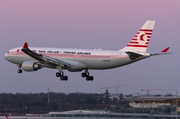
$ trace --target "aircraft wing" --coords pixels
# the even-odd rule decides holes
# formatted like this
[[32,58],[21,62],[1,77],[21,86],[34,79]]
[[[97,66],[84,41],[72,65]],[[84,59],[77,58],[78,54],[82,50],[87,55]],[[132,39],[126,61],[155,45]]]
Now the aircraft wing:
[[34,52],[28,48],[28,44],[26,43],[25,43],[22,49],[22,51],[31,57],[37,60],[42,61],[46,63],[51,63],[57,65],[59,65],[63,67],[71,67],[71,65],[65,62],[51,57],[45,56],[41,54],[39,54]]
[[170,47],[168,47],[159,53],[149,54],[152,56],[161,55],[170,54],[172,53],[167,53],[167,51],[168,51]]

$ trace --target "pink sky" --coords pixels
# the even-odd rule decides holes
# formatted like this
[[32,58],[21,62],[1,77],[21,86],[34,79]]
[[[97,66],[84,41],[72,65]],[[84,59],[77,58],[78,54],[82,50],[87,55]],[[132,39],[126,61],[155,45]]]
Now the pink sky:
[[[178,52],[179,51],[180,23],[180,7],[179,9],[180,1],[178,0],[133,0],[63,0],[38,0],[34,1],[26,0],[13,0],[15,1],[0,0],[0,38],[3,43],[1,43],[1,66],[2,66],[0,78],[1,79],[0,88],[0,92],[46,92],[48,85],[51,91],[59,92],[60,91],[69,93],[70,92],[105,92],[99,88],[105,86],[113,86],[117,84],[122,84],[130,85],[136,83],[141,84],[142,88],[150,87],[173,88],[180,90],[179,85],[179,64],[178,64],[180,56]],[[81,73],[64,72],[69,76],[69,80],[66,82],[62,82],[55,77],[56,70],[45,69],[32,73],[25,72],[21,75],[16,73],[17,67],[4,59],[3,55],[11,48],[22,46],[24,42],[28,42],[30,46],[45,46],[52,47],[75,48],[85,48],[92,49],[97,48],[118,50],[124,47],[132,38],[146,20],[156,20],[155,28],[149,45],[148,52],[153,53],[163,50],[165,47],[170,46],[170,50],[174,54],[165,56],[154,57],[123,67],[110,70],[100,71],[89,71],[96,79],[92,82],[87,82],[81,77]],[[121,91],[124,93],[131,93],[140,92],[140,87],[131,87]]]

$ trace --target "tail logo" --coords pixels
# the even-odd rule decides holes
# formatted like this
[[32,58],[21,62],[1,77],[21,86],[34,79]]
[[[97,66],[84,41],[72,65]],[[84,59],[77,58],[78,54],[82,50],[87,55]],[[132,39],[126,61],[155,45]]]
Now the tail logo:
[[153,30],[155,23],[155,21],[149,20],[145,22],[145,23],[135,35],[132,39],[128,44],[127,46],[126,46],[122,49],[119,51],[131,51],[142,52],[146,52],[148,46]]
[[138,44],[142,44],[143,45],[148,44],[148,41],[147,36],[145,32],[140,32],[137,37]]

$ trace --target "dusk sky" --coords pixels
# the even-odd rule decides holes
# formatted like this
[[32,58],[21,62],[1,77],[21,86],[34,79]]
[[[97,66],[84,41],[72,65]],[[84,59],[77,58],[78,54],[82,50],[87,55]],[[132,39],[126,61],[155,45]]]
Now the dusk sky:
[[[124,86],[118,90],[124,94],[146,93],[139,90],[149,87],[155,89],[175,89],[180,91],[180,8],[180,0],[10,0],[0,0],[0,38],[1,42],[0,47],[0,64],[1,68],[0,79],[0,93],[15,93],[19,92],[24,93],[33,92],[31,93],[47,92],[48,86],[52,92],[75,93],[75,92],[92,93],[103,93],[106,91],[99,88],[101,87],[112,87],[116,85],[136,85],[140,84],[140,86]],[[16,65],[9,62],[4,58],[4,54],[10,49],[22,46],[26,42],[28,42],[29,46],[68,48],[93,49],[97,48],[107,50],[119,50],[126,46],[141,27],[147,20],[155,20],[156,22],[147,51],[149,53],[154,53],[159,52],[167,47],[171,47],[169,51],[173,54],[152,57],[118,68],[106,70],[89,70],[90,74],[94,76],[94,81],[87,81],[81,77],[81,72],[70,72],[65,70],[64,73],[69,77],[68,81],[62,81],[54,75],[59,70],[44,68],[35,72],[24,72],[20,74],[17,73],[18,68]],[[170,93],[175,94],[175,90],[161,90],[149,92],[153,94],[165,94]],[[109,89],[109,93],[115,93],[115,89]]]

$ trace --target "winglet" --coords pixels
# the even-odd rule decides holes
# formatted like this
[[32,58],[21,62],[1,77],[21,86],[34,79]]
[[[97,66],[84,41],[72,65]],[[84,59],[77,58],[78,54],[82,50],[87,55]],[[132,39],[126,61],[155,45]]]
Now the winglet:
[[168,51],[170,47],[168,47],[162,51],[160,52],[167,52]]
[[28,47],[28,43],[26,41],[23,47],[23,49],[27,49]]

